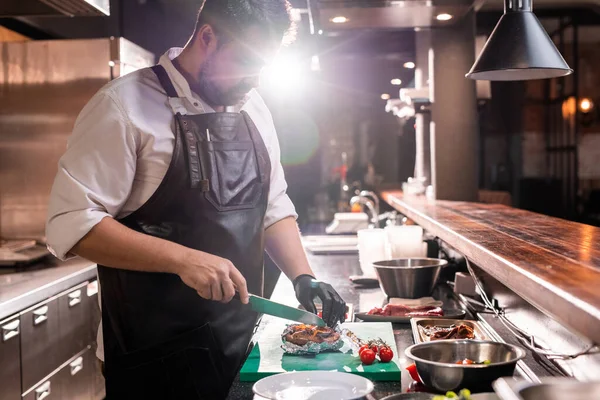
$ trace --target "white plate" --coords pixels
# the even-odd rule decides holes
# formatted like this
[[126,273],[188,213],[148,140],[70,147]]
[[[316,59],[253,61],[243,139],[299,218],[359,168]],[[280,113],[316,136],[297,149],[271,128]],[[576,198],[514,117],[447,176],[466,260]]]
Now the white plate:
[[274,375],[262,379],[255,383],[253,387],[253,392],[257,395],[267,399],[276,400],[295,400],[299,399],[308,400],[348,400],[357,399],[369,395],[373,390],[373,383],[368,379],[355,375],[346,373],[325,371],[309,371],[305,372],[292,372]]

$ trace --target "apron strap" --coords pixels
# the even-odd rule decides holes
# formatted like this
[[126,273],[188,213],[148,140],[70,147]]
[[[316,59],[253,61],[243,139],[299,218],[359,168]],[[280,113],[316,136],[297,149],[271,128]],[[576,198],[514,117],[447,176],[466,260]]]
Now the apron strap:
[[168,97],[173,98],[179,97],[166,71],[162,65],[158,64],[151,67],[151,69],[156,75],[161,85],[166,92]]

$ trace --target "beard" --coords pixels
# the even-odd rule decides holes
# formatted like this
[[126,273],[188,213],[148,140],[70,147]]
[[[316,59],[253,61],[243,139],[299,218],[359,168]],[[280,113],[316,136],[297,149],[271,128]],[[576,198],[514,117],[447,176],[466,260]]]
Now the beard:
[[243,79],[239,83],[228,89],[222,89],[218,84],[218,79],[214,77],[216,75],[215,66],[215,54],[211,54],[205,61],[200,71],[198,78],[198,93],[212,106],[235,106],[242,102],[253,88],[251,84]]

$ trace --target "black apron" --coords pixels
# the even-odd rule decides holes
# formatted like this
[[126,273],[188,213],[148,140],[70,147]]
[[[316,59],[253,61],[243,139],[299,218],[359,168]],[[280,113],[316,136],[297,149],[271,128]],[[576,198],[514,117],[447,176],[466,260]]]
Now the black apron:
[[[98,266],[101,289],[107,399],[221,399],[226,397],[230,387],[245,358],[258,316],[247,307],[235,300],[228,304],[205,300],[173,274],[137,272]],[[174,149],[170,166],[157,190],[143,206],[119,222],[134,230],[228,259],[238,268],[247,281],[250,293],[261,294],[263,286],[264,222],[268,199],[271,166],[267,149],[257,129],[248,115],[243,113],[208,113],[197,115],[174,115]],[[163,66],[154,66],[154,71],[168,97],[178,96]]]

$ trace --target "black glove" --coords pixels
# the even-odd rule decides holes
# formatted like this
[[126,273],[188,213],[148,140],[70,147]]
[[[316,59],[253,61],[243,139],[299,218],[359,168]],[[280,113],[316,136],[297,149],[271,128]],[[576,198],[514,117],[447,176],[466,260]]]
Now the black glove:
[[317,280],[312,276],[308,275],[300,275],[294,280],[293,284],[297,299],[304,308],[308,311],[317,314],[317,309],[313,301],[317,297],[321,299],[323,306],[323,319],[329,327],[334,327],[338,322],[344,322],[346,310],[346,303],[333,288],[331,285]]

